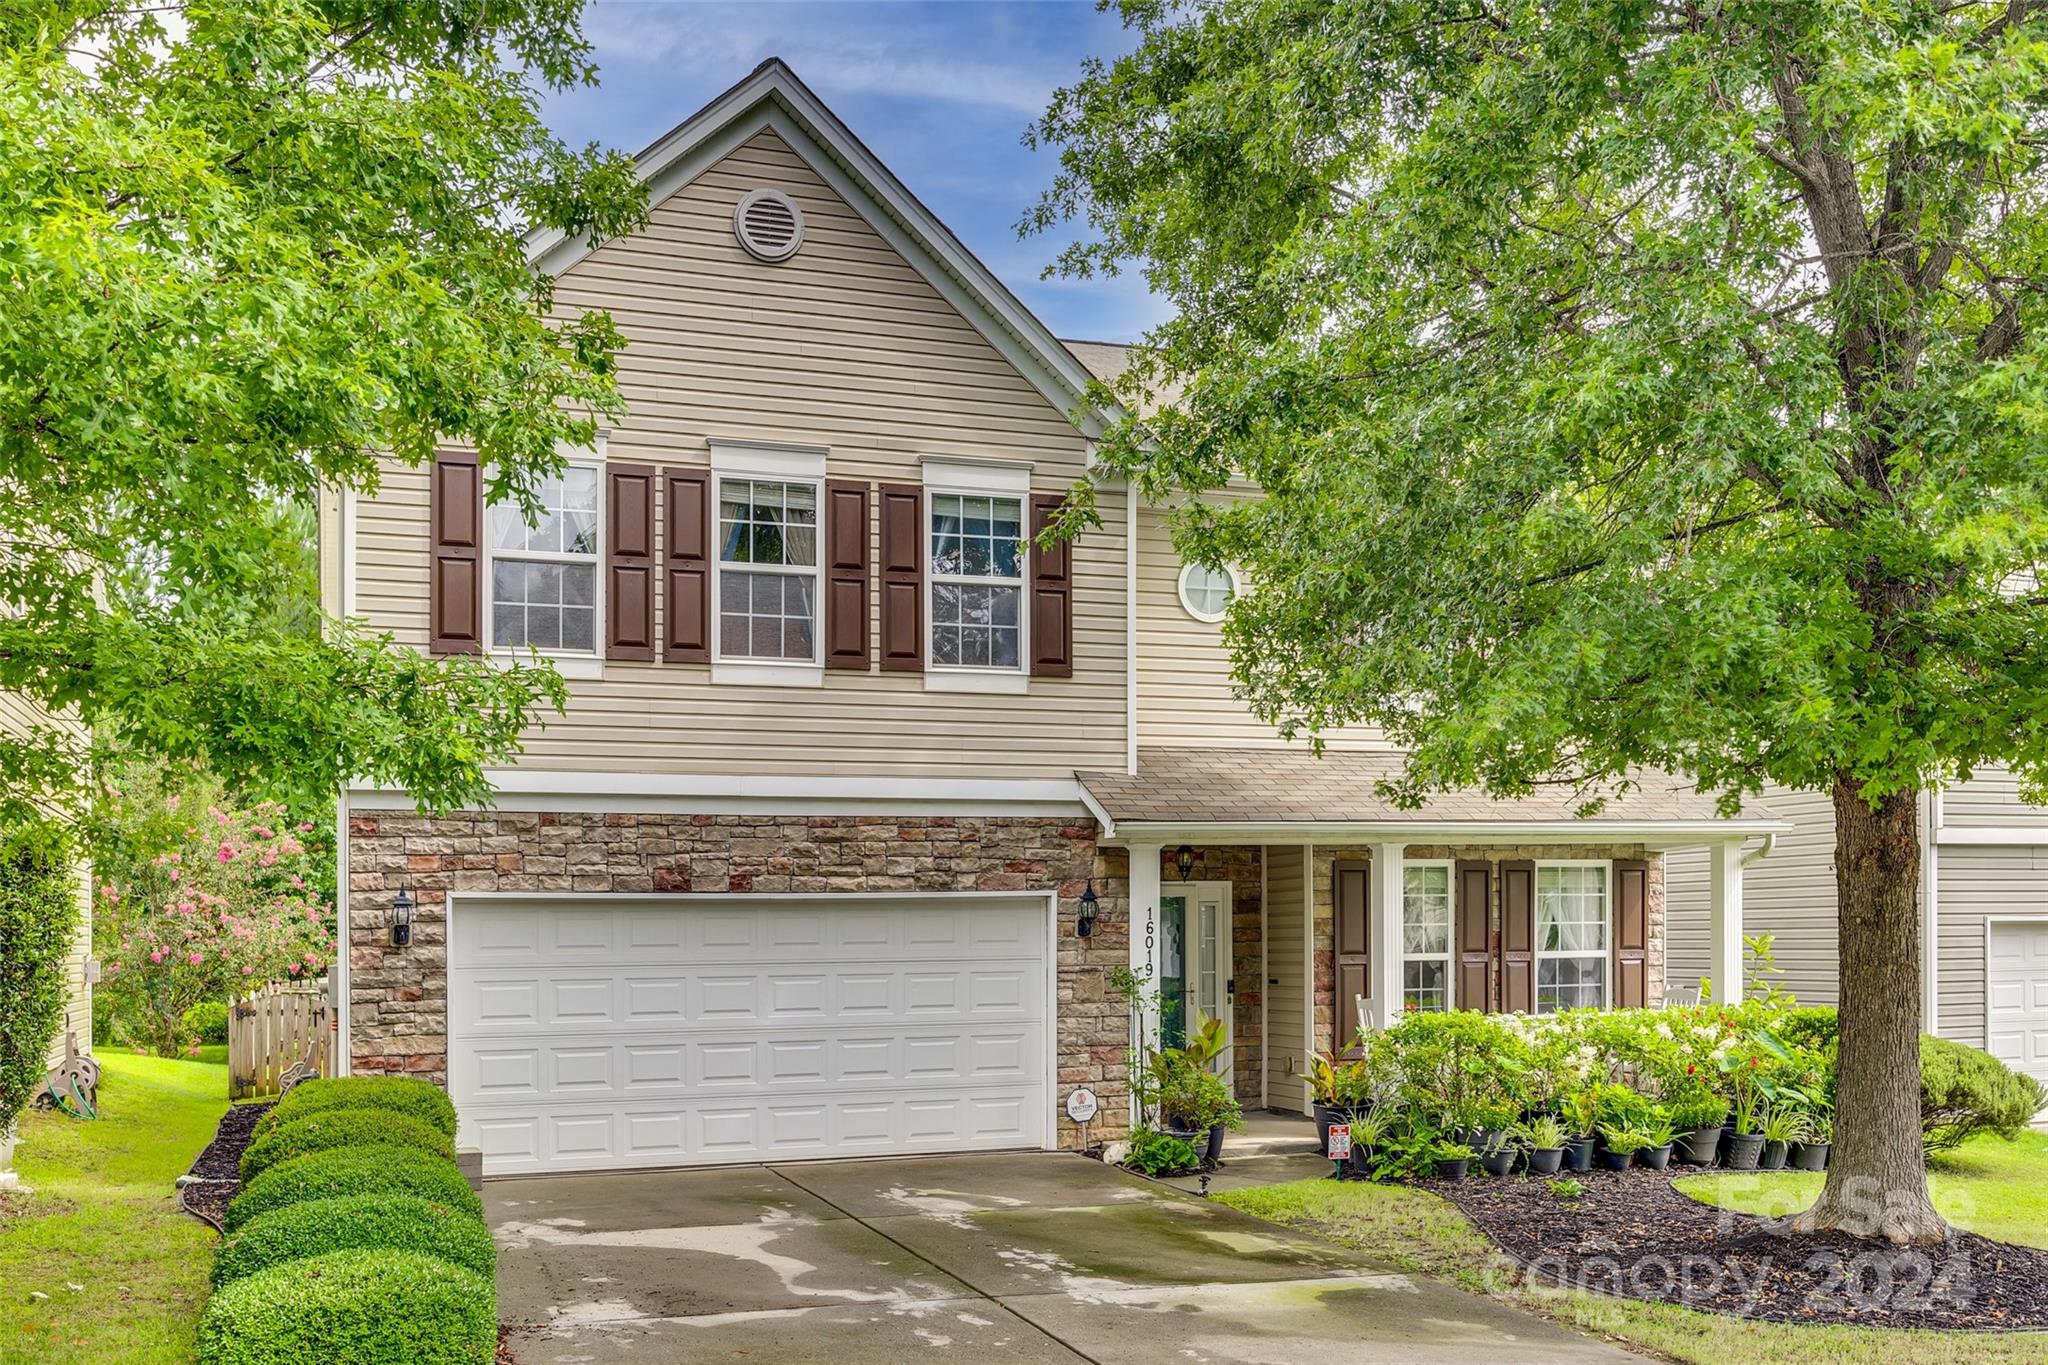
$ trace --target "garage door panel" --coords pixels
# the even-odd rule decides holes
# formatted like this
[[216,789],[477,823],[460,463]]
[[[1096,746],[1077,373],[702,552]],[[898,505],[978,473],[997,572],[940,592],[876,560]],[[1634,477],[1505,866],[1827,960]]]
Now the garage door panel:
[[[453,1042],[451,1077],[463,1119],[494,1173],[896,1151],[931,1152],[1041,1144],[1050,1110],[1046,916],[1043,903],[997,897],[978,902],[630,903],[591,898],[475,912],[459,905],[453,921],[449,991]],[[583,917],[580,927],[547,923]]]
[[2048,923],[1993,923],[1988,928],[1986,985],[1987,1025],[1986,1050],[2012,1067],[2048,1082]]

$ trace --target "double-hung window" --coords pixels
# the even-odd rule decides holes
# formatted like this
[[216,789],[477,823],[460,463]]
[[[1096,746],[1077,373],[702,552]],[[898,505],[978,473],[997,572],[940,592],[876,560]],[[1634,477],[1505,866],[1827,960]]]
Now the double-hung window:
[[718,475],[718,659],[814,664],[818,662],[819,547],[818,538],[819,483],[814,480],[723,474]]
[[1451,868],[1448,864],[1420,863],[1403,867],[1402,945],[1403,1010],[1439,1011],[1451,1008],[1452,911]]
[[547,653],[596,655],[598,648],[601,537],[600,494],[602,471],[598,464],[572,461],[560,476],[544,478],[535,490],[540,513],[530,525],[518,504],[495,504],[489,510],[489,648],[496,650],[536,650]]
[[1536,900],[1537,1014],[1576,1008],[1605,1006],[1608,1002],[1610,930],[1609,865],[1603,862],[1538,864],[1535,870]]
[[930,664],[932,668],[1022,672],[1025,656],[1023,613],[1025,559],[1023,496],[976,494],[933,490],[929,496]]

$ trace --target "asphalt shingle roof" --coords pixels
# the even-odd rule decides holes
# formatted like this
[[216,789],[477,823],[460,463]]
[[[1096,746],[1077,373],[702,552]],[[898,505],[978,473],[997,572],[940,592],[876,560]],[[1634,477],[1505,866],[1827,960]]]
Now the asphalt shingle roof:
[[[1207,748],[1142,747],[1137,772],[1081,772],[1076,775],[1089,794],[1116,822],[1259,823],[1319,823],[1576,822],[1580,797],[1568,786],[1544,789],[1521,799],[1497,800],[1474,788],[1431,795],[1419,810],[1400,809],[1378,794],[1375,783],[1398,774],[1403,757],[1397,752],[1328,751],[1320,758],[1305,750],[1275,747]],[[1604,823],[1704,822],[1718,818],[1715,797],[1695,793],[1680,779],[1659,773],[1644,773],[1636,789],[1611,798],[1594,819]],[[1755,803],[1745,803],[1740,816],[1747,821],[1771,821],[1774,813]]]

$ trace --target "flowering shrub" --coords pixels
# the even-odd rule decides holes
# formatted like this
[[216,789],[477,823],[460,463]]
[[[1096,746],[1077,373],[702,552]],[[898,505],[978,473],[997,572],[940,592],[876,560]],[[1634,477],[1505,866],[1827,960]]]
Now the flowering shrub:
[[335,938],[331,908],[309,886],[310,857],[302,837],[312,826],[286,827],[282,807],[268,803],[235,810],[173,793],[162,797],[173,820],[154,820],[151,843],[95,889],[95,939],[104,967],[99,992],[110,999],[132,1042],[166,1056],[180,1055],[198,1043],[183,1022],[187,1011],[201,1002],[223,1001],[274,980],[317,976],[331,960]]

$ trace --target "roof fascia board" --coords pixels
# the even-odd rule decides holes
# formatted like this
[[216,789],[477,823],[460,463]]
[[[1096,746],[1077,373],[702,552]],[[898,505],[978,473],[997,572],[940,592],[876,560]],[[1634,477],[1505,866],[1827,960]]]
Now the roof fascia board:
[[1786,820],[1745,818],[1701,821],[1395,821],[1243,823],[1121,820],[1102,842],[1120,845],[1188,842],[1302,844],[1399,842],[1408,843],[1470,842],[1485,843],[1511,841],[1521,843],[1654,842],[1673,848],[1723,843],[1760,833],[1785,832],[1792,827]]
[[[1060,412],[1074,422],[1085,437],[1095,438],[1104,430],[1102,416],[1084,403],[1091,374],[1044,326],[786,67],[772,61],[713,101],[643,153],[637,162],[652,203],[663,202],[763,128],[773,129]],[[588,239],[549,231],[528,239],[529,261],[544,274],[559,275],[591,251]]]

